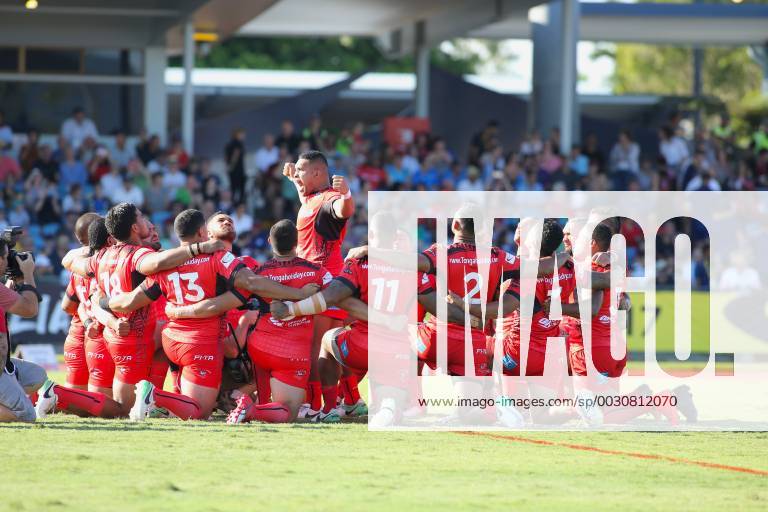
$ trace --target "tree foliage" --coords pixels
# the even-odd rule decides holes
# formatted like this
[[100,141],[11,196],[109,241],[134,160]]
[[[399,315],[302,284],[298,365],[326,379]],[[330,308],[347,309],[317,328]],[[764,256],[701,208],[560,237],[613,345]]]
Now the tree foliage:
[[[371,38],[364,38],[343,36],[334,38],[286,38],[282,37],[262,38],[235,37],[212,47],[206,55],[199,55],[196,59],[196,66],[206,68],[271,69],[286,70],[344,71],[352,73],[371,70],[387,72],[412,72],[414,68],[414,59],[410,57],[398,59],[390,59],[386,57]],[[457,55],[447,53],[436,47],[431,54],[432,63],[444,69],[459,74],[472,73],[481,60],[480,55],[468,52]],[[180,58],[173,58],[170,65],[181,65]]]
[[[645,93],[687,96],[692,95],[693,85],[693,49],[689,47],[656,46],[635,44],[617,44],[614,54],[616,68],[613,83],[614,92],[618,94],[632,94]],[[728,105],[732,105],[761,87],[762,71],[759,66],[750,56],[746,47],[730,48],[715,47],[703,49],[702,80],[704,94],[718,98]]]

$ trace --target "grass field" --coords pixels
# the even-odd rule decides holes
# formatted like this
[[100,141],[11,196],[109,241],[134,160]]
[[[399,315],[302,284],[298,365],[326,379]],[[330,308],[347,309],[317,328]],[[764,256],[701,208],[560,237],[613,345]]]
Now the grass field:
[[365,424],[317,425],[247,425],[232,427],[219,422],[183,422],[176,420],[152,420],[140,424],[56,415],[32,425],[0,425],[6,447],[6,470],[0,482],[0,511],[129,511],[336,510],[607,510],[768,510],[768,433],[498,433],[414,432],[382,433],[368,432]]

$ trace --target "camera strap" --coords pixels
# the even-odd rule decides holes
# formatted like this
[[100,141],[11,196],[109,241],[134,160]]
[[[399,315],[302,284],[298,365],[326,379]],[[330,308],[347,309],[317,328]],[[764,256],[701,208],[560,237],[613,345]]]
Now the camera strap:
[[[10,329],[7,329],[6,337],[7,339],[7,345],[6,359],[4,363],[6,371],[10,374],[13,374],[15,371],[15,366],[11,360],[11,355],[12,347]],[[6,325],[8,325],[8,314],[4,313],[5,317]]]

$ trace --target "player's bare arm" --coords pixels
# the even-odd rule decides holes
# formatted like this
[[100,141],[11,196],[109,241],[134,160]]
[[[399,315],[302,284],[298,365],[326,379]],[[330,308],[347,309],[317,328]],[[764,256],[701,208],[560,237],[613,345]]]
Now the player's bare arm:
[[80,247],[69,251],[62,260],[62,266],[66,269],[75,274],[84,277],[89,277],[88,271],[90,260],[87,248]]
[[361,300],[351,296],[339,302],[338,306],[351,314],[350,315],[358,320],[365,321],[369,321],[368,314],[368,306]]
[[551,275],[553,273],[555,268],[559,268],[572,259],[571,255],[565,252],[555,253],[554,256],[543,257],[539,259],[537,276],[540,277]]
[[101,307],[100,302],[101,296],[97,293],[93,295],[92,300],[91,309],[94,316],[99,323],[110,328],[120,336],[128,336],[130,333],[130,321],[125,318],[117,318],[110,312]]
[[343,196],[333,202],[333,212],[336,217],[340,219],[348,219],[354,214],[355,208],[354,199],[352,198],[348,183],[344,177],[335,174],[332,178],[331,187]]
[[282,320],[291,317],[312,315],[324,312],[331,305],[339,305],[341,301],[349,297],[352,297],[355,291],[349,286],[339,279],[333,279],[327,288],[304,299],[297,302],[291,302],[273,301],[271,304],[271,312],[274,317]]
[[161,271],[174,268],[186,262],[187,260],[200,254],[211,254],[220,251],[226,250],[226,246],[224,242],[219,240],[212,239],[203,242],[182,246],[162,252],[153,252],[141,258],[136,270],[145,275],[152,275]]
[[78,303],[78,306],[75,314],[77,314],[81,321],[81,322],[85,324],[87,320],[92,320],[92,319],[89,315],[87,310],[84,304],[82,303]]
[[170,320],[186,318],[208,318],[225,314],[228,311],[240,307],[243,303],[242,299],[232,292],[227,292],[212,298],[206,299],[190,305],[176,306],[169,302],[166,305],[165,311]]
[[80,303],[72,300],[65,294],[61,302],[61,308],[64,312],[73,317],[77,314]]
[[600,290],[609,289],[611,286],[611,272],[601,272],[591,271],[591,288],[594,290]]
[[249,268],[243,268],[236,273],[234,283],[235,288],[239,288],[247,290],[252,293],[266,298],[283,300],[300,301],[314,294],[320,289],[319,285],[313,284],[308,284],[301,288],[294,288],[283,285],[266,277],[256,275]]
[[154,300],[149,297],[141,285],[130,292],[116,295],[109,298],[109,309],[112,311],[122,313],[128,313],[149,305]]
[[[465,325],[465,312],[463,308],[449,301],[448,300],[447,311],[447,321],[452,324],[461,325]],[[437,292],[431,292],[418,295],[418,303],[428,312],[433,315],[437,315]],[[482,323],[478,316],[470,314],[470,322],[472,327],[476,328],[480,328]]]
[[[576,290],[574,290],[574,301],[567,303],[561,303],[561,314],[575,318],[581,318],[580,310],[578,302],[578,294]],[[591,296],[591,318],[598,314],[603,303],[603,293],[593,293]],[[542,308],[546,315],[549,315],[551,300],[549,297]]]
[[[520,305],[519,297],[517,295],[507,291],[509,285],[503,282],[501,290],[502,296],[502,316],[508,316],[518,309]],[[449,291],[449,295],[445,298],[449,303],[458,307],[462,312],[467,309],[471,315],[482,319],[482,309],[480,304],[471,304],[467,305],[463,298],[453,292]],[[486,309],[485,316],[486,320],[493,320],[498,318],[499,306],[499,301],[494,301],[486,304]]]

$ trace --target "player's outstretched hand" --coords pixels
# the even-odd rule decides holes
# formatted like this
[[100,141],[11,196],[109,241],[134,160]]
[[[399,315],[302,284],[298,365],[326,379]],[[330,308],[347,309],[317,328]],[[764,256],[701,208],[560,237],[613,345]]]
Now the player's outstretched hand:
[[320,291],[321,287],[320,285],[313,283],[309,283],[311,284],[304,285],[300,290],[304,297],[302,298],[307,298],[311,296]]
[[284,164],[283,171],[283,175],[292,180],[293,180],[296,172],[296,167],[295,163],[291,162],[287,162]]
[[129,335],[131,330],[130,321],[126,318],[118,318],[116,324],[116,328],[115,330],[120,337],[125,337]]
[[270,307],[270,311],[273,317],[277,318],[279,320],[285,319],[290,316],[290,312],[286,303],[278,300],[272,300]]
[[347,180],[343,176],[337,175],[332,175],[332,188],[343,195],[345,195],[350,191],[349,186]]
[[349,250],[345,260],[362,258],[368,256],[368,246],[364,244],[363,246],[355,247]]
[[212,254],[216,252],[221,251],[227,250],[227,246],[223,241],[215,239],[210,239],[206,241],[199,244],[200,254]]

